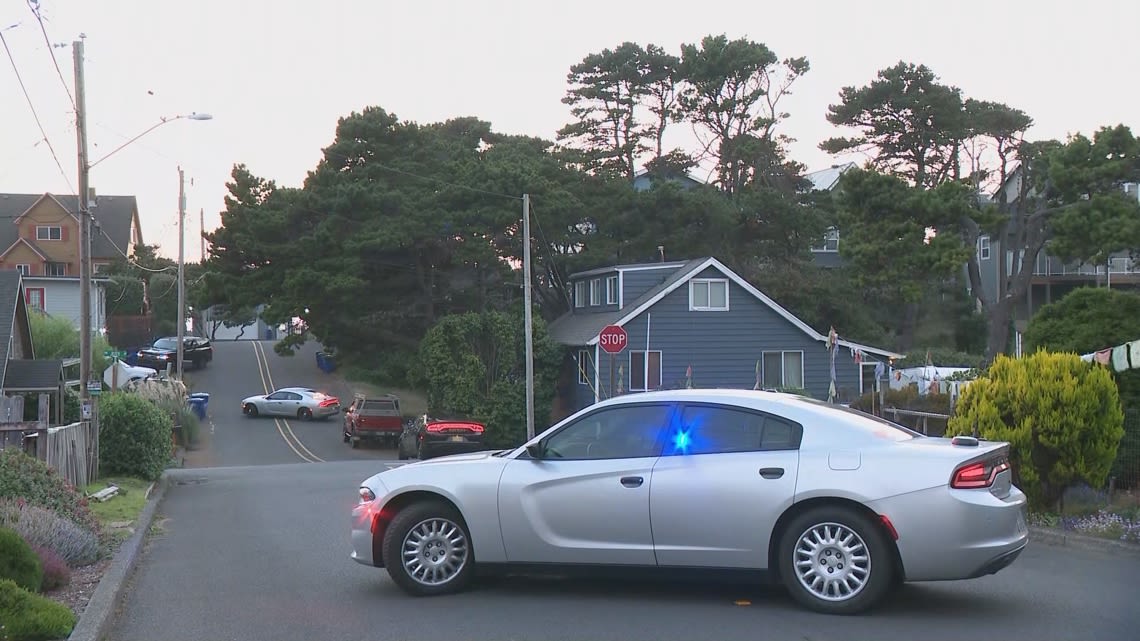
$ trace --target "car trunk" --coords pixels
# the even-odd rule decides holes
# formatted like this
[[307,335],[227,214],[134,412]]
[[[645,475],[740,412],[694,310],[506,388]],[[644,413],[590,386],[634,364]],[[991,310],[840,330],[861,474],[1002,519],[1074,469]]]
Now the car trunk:
[[358,431],[383,432],[390,432],[399,433],[403,427],[403,422],[398,403],[393,400],[378,400],[366,399],[356,411],[356,427]]

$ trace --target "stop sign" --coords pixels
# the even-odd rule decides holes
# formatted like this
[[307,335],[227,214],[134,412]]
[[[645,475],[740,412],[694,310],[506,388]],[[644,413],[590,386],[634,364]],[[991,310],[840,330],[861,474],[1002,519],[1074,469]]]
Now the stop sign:
[[619,353],[625,349],[628,343],[628,335],[624,328],[617,325],[608,325],[600,331],[598,339],[602,350],[610,354],[615,354]]

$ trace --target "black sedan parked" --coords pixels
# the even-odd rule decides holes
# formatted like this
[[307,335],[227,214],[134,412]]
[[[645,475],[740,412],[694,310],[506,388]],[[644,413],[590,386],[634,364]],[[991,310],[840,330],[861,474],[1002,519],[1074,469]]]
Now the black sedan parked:
[[[152,346],[139,351],[137,355],[137,362],[139,366],[153,368],[162,373],[168,364],[177,369],[177,337],[164,337],[155,341]],[[211,343],[206,337],[184,336],[183,345],[183,359],[186,364],[192,364],[195,369],[200,369],[212,360],[213,353]]]
[[484,424],[466,419],[448,419],[434,418],[425,414],[406,424],[398,442],[398,459],[403,460],[413,457],[423,460],[438,456],[484,450]]

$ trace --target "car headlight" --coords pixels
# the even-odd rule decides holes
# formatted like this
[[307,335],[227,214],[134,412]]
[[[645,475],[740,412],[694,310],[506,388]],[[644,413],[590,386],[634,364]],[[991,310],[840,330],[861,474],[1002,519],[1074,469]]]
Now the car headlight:
[[374,501],[376,497],[375,493],[369,488],[362,485],[359,489],[360,503],[368,503]]

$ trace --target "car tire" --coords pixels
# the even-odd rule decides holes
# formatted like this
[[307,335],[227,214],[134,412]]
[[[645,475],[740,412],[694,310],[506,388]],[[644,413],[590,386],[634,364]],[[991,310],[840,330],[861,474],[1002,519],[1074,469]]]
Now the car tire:
[[[392,580],[404,591],[415,596],[432,596],[459,592],[472,581],[475,560],[469,532],[460,514],[452,506],[436,501],[424,501],[409,505],[395,515],[385,531],[382,548],[384,564]],[[453,557],[450,565],[434,565],[433,560]],[[436,576],[433,582],[429,577],[434,567],[448,576]],[[405,561],[404,549],[418,552]],[[433,550],[441,553],[438,558],[432,556]]]
[[311,409],[305,408],[300,408],[297,413],[297,419],[304,421],[311,421],[313,417]]
[[247,417],[252,418],[257,418],[259,414],[258,410],[256,406],[252,404],[247,404],[245,408],[245,413]]
[[[821,506],[807,511],[794,518],[785,529],[778,548],[780,576],[793,599],[808,609],[827,614],[849,615],[860,613],[878,604],[890,590],[898,572],[883,529],[865,515],[846,507]],[[829,577],[841,577],[844,582],[826,583]],[[845,596],[841,586],[854,593]],[[826,582],[818,586],[816,579],[822,579]]]

